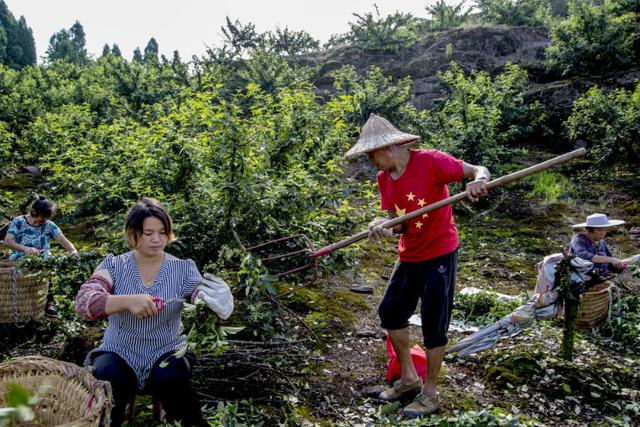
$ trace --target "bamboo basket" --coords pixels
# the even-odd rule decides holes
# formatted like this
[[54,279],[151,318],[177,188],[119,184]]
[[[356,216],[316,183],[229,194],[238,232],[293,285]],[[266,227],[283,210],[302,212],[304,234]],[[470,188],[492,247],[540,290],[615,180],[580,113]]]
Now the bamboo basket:
[[17,262],[4,260],[0,262],[0,323],[12,323],[23,322],[31,320],[38,320],[43,317],[48,289],[48,282],[30,274],[21,274],[17,267]]
[[20,422],[16,420],[13,425],[17,427],[91,427],[108,426],[111,407],[111,388],[108,382],[95,379],[88,368],[82,368],[74,364],[37,356],[15,358],[9,362],[0,364],[0,407],[6,406],[4,393],[5,394],[9,384],[14,383],[24,388],[41,399],[32,407],[36,420],[28,422]]
[[587,292],[582,296],[576,321],[576,327],[581,330],[585,330],[595,328],[607,318],[611,301],[611,295],[610,286],[609,286],[601,290],[592,292]]

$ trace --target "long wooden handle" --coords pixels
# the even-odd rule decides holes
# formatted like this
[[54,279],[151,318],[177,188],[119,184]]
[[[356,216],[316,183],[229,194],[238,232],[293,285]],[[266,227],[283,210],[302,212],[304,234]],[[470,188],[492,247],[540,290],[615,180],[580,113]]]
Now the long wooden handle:
[[[585,155],[587,150],[581,148],[519,171],[498,178],[487,183],[487,188],[489,189],[503,185],[547,169]],[[390,228],[414,218],[467,198],[469,192],[465,191],[456,195],[452,196],[406,214],[389,220],[381,225],[384,228]],[[320,249],[313,254],[314,259],[320,257],[347,246],[368,237],[370,231],[366,230]]]

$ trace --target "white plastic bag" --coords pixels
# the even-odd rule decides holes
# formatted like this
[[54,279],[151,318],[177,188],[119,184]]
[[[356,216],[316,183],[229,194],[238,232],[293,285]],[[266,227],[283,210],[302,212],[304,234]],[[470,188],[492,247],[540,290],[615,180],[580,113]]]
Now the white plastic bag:
[[232,314],[234,306],[234,300],[229,287],[221,278],[209,273],[205,273],[203,279],[197,287],[198,292],[196,300],[201,299],[205,302],[210,309],[217,313],[221,319],[226,320]]

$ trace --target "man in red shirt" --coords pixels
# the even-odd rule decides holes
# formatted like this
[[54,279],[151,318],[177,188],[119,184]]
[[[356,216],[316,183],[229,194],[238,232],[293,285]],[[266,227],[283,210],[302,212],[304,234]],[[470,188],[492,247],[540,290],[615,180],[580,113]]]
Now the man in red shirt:
[[[381,227],[389,218],[376,217],[369,225],[370,235],[375,238],[400,234],[398,249],[399,257],[378,310],[383,328],[387,329],[401,366],[401,378],[379,395],[381,399],[391,401],[412,393],[418,393],[415,401],[403,409],[404,416],[410,418],[429,415],[439,410],[439,404],[436,383],[448,339],[447,334],[453,303],[457,262],[458,236],[450,205],[410,220],[391,229]],[[363,127],[358,143],[345,154],[347,158],[366,153],[379,170],[377,178],[382,210],[387,211],[392,219],[449,197],[447,184],[462,181],[464,177],[473,180],[466,185],[469,199],[473,201],[486,194],[490,173],[485,167],[472,165],[437,150],[408,149],[404,144],[417,141],[419,136],[401,132],[385,119],[373,114]],[[421,299],[422,328],[427,360],[427,376],[424,385],[417,374],[410,353],[408,321]]]

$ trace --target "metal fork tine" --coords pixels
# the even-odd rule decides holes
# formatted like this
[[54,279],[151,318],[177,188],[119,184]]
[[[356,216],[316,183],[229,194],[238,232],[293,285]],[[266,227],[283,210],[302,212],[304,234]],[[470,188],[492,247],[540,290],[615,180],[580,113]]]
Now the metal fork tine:
[[307,270],[313,268],[317,276],[317,263],[314,257],[314,249],[311,241],[304,233],[292,236],[284,237],[269,241],[247,248],[247,250],[258,256],[268,269],[272,268],[280,262],[287,270],[273,273],[274,277],[282,277]]

